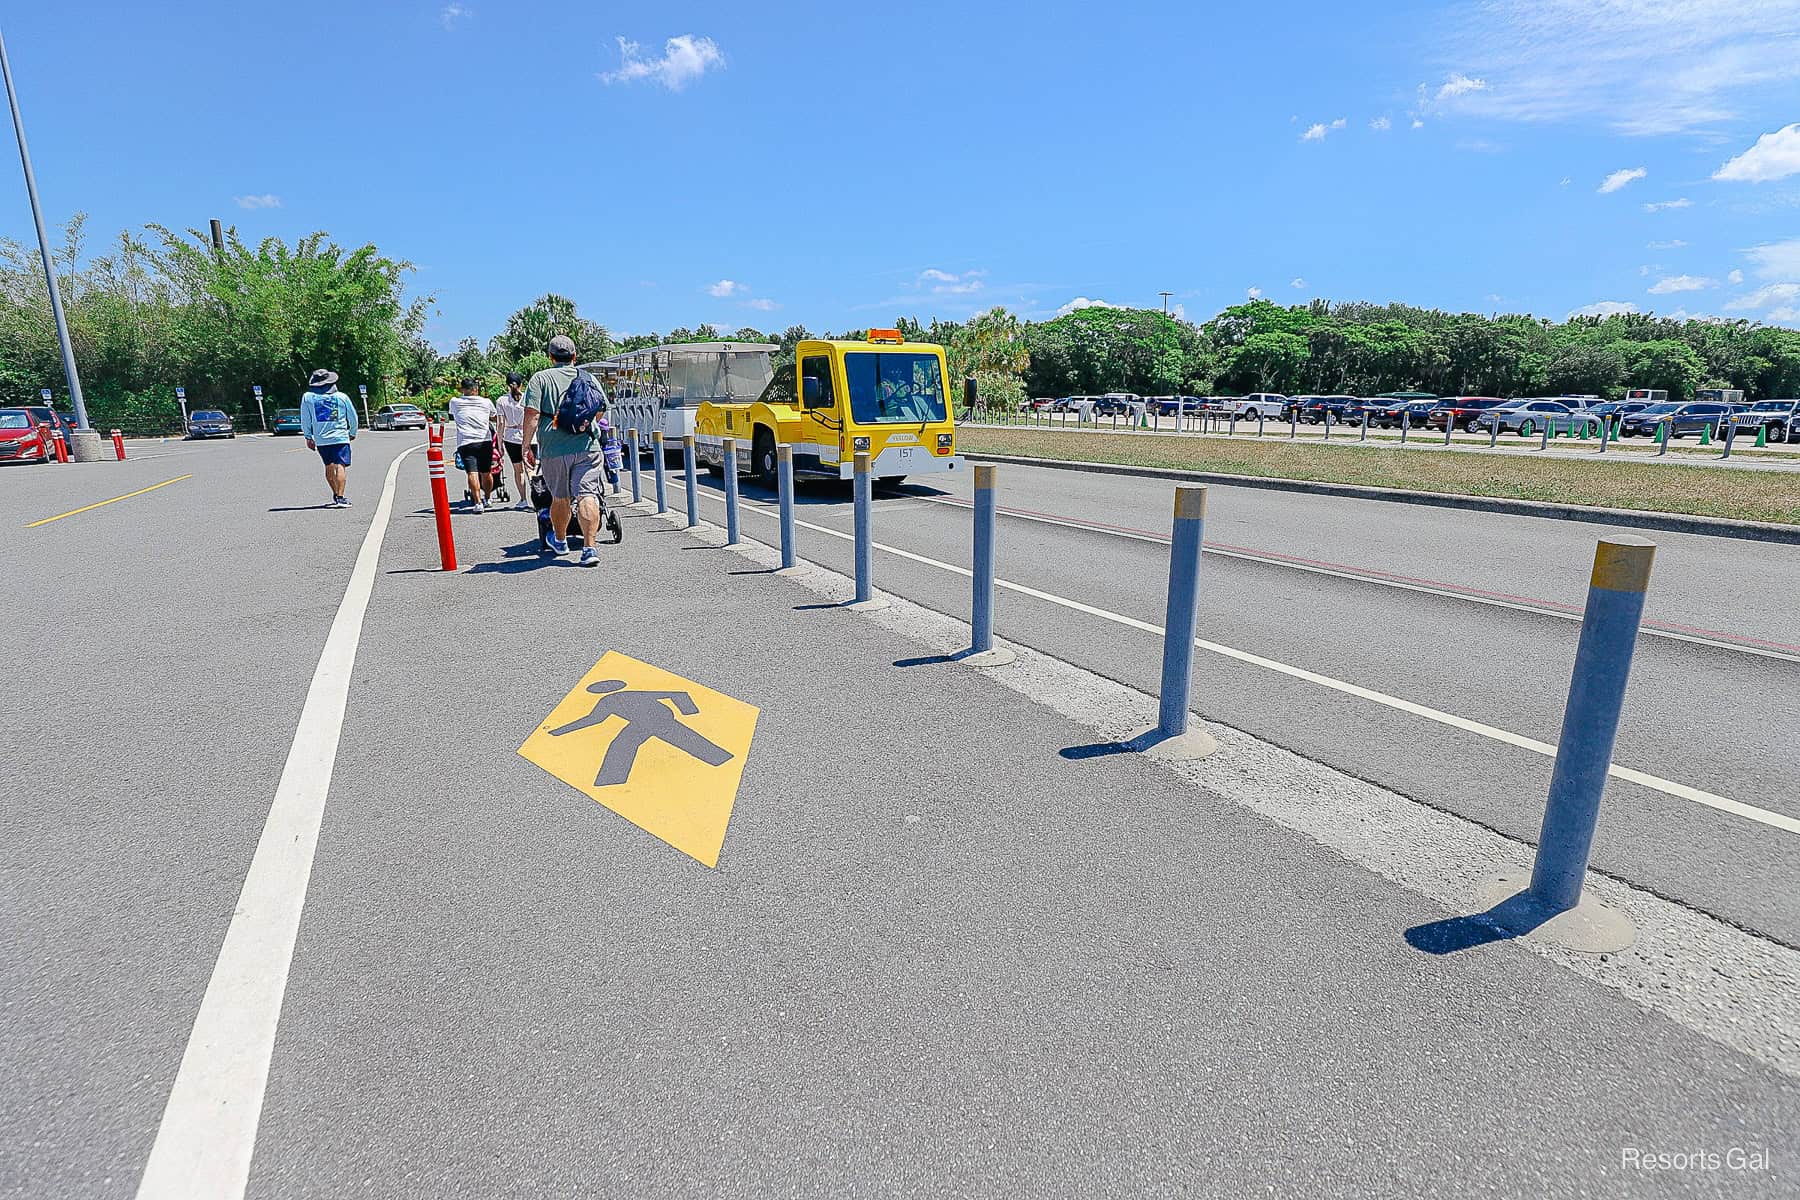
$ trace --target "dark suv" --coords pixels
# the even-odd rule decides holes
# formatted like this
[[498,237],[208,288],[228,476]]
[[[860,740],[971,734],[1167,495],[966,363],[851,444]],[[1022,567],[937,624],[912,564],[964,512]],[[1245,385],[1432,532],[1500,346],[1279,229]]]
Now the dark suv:
[[1349,420],[1348,414],[1360,403],[1357,397],[1345,395],[1296,397],[1294,402],[1297,408],[1300,421],[1315,424],[1324,424],[1328,413],[1333,424],[1342,424]]
[[1749,433],[1752,437],[1759,426],[1767,429],[1766,441],[1773,443],[1800,439],[1800,399],[1772,399],[1758,402],[1738,411],[1736,419],[1739,437]]

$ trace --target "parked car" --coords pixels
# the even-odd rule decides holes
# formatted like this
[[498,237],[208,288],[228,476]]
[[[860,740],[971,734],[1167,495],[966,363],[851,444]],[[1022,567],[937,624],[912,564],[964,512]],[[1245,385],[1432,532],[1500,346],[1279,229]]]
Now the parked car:
[[1382,407],[1372,410],[1371,424],[1383,428],[1400,428],[1404,425],[1410,428],[1418,428],[1424,424],[1428,415],[1438,404],[1437,399],[1415,399],[1402,401],[1390,400],[1382,401]]
[[1099,415],[1129,415],[1135,406],[1141,403],[1141,398],[1135,394],[1123,393],[1109,393],[1097,398],[1094,411]]
[[34,419],[30,411],[23,408],[0,409],[0,462],[49,462],[54,454],[47,429]]
[[1565,400],[1542,398],[1517,398],[1485,410],[1475,416],[1468,427],[1474,431],[1491,431],[1497,426],[1502,432],[1513,432],[1525,437],[1539,435],[1547,428],[1556,433],[1572,433],[1585,428],[1598,432],[1598,423],[1601,418],[1588,409],[1571,407]]
[[1253,393],[1240,398],[1218,397],[1221,410],[1229,414],[1234,413],[1240,420],[1253,419],[1260,413],[1266,420],[1280,419],[1287,410],[1290,400],[1286,395],[1273,393]]
[[1772,399],[1759,402],[1740,411],[1736,418],[1740,435],[1747,431],[1753,436],[1759,426],[1767,429],[1766,440],[1771,443],[1800,440],[1800,399]]
[[1473,420],[1483,412],[1505,403],[1505,399],[1496,397],[1459,396],[1441,399],[1427,415],[1427,424],[1439,428],[1444,428],[1447,420],[1455,428],[1469,429]]
[[1678,438],[1688,433],[1697,433],[1714,427],[1731,413],[1731,406],[1721,403],[1687,403],[1665,402],[1651,405],[1624,418],[1621,429],[1621,436],[1656,436],[1660,425],[1668,424],[1670,438]]
[[427,414],[416,405],[408,403],[398,403],[383,406],[374,413],[371,423],[371,429],[391,431],[406,429],[424,429],[427,423]]
[[1299,420],[1306,423],[1324,424],[1328,413],[1333,424],[1342,424],[1348,419],[1346,415],[1358,402],[1358,398],[1345,395],[1295,397],[1292,402],[1298,406]]
[[1600,403],[1592,406],[1589,410],[1593,415],[1606,419],[1617,419],[1640,411],[1649,406],[1649,402],[1643,401],[1626,400]]
[[271,430],[272,434],[277,436],[293,434],[300,434],[303,430],[300,410],[296,408],[278,410]]
[[66,441],[71,438],[77,426],[72,417],[56,411],[48,405],[35,405],[30,404],[21,406],[22,410],[30,414],[34,422],[47,427],[46,432],[61,431]]
[[199,410],[190,414],[186,435],[188,439],[197,440],[216,437],[235,438],[235,430],[231,419],[220,410]]

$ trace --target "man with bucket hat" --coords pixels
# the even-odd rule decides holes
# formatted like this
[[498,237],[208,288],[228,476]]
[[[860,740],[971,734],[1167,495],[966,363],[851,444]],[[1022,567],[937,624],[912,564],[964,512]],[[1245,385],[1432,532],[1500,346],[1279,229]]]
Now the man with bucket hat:
[[317,451],[323,461],[326,480],[332,492],[332,508],[346,508],[351,505],[347,497],[347,471],[351,461],[351,442],[356,437],[357,425],[356,410],[348,397],[336,389],[338,373],[322,368],[312,372],[301,405],[302,426],[308,447]]

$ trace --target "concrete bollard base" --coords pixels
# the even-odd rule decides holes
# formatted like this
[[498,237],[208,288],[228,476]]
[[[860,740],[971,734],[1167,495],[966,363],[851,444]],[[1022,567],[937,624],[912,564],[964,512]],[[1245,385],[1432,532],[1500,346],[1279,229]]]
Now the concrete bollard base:
[[111,447],[97,430],[89,429],[78,429],[71,432],[68,441],[71,460],[75,462],[96,462],[116,457],[111,451]]
[[1482,899],[1487,906],[1486,918],[1519,938],[1555,945],[1581,953],[1608,954],[1624,950],[1635,943],[1635,928],[1626,914],[1603,904],[1585,891],[1576,907],[1553,914],[1529,896],[1530,871],[1497,875],[1483,890]]
[[891,607],[891,602],[886,598],[875,594],[866,600],[845,602],[842,607],[851,611],[865,612],[882,610]]
[[1158,727],[1153,726],[1135,734],[1121,743],[1125,748],[1160,760],[1174,762],[1189,762],[1201,760],[1214,754],[1219,748],[1216,739],[1196,724],[1191,724],[1186,732],[1169,738],[1161,734]]
[[954,661],[967,665],[978,667],[1005,665],[1015,662],[1017,658],[1016,652],[1009,648],[996,646],[982,652],[962,651],[954,657]]

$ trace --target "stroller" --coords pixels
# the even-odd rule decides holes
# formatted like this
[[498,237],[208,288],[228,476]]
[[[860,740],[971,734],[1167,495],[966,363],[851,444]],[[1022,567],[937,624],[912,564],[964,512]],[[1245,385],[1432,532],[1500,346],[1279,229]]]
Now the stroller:
[[[534,469],[528,478],[529,499],[537,514],[540,551],[549,552],[552,527],[550,511],[551,498],[540,469]],[[604,485],[599,489],[600,527],[606,535],[606,543],[616,545],[622,542],[623,530],[617,512],[607,504],[608,488]],[[586,542],[577,520],[571,519],[567,535],[567,544],[572,551],[585,548]],[[603,447],[616,444],[616,437],[609,424],[601,420]]]
[[[492,436],[492,458],[493,468],[487,479],[488,504],[510,503],[512,499],[506,481],[506,470],[509,460],[506,454],[499,425],[497,423]],[[474,494],[465,486],[465,503],[473,504]]]

